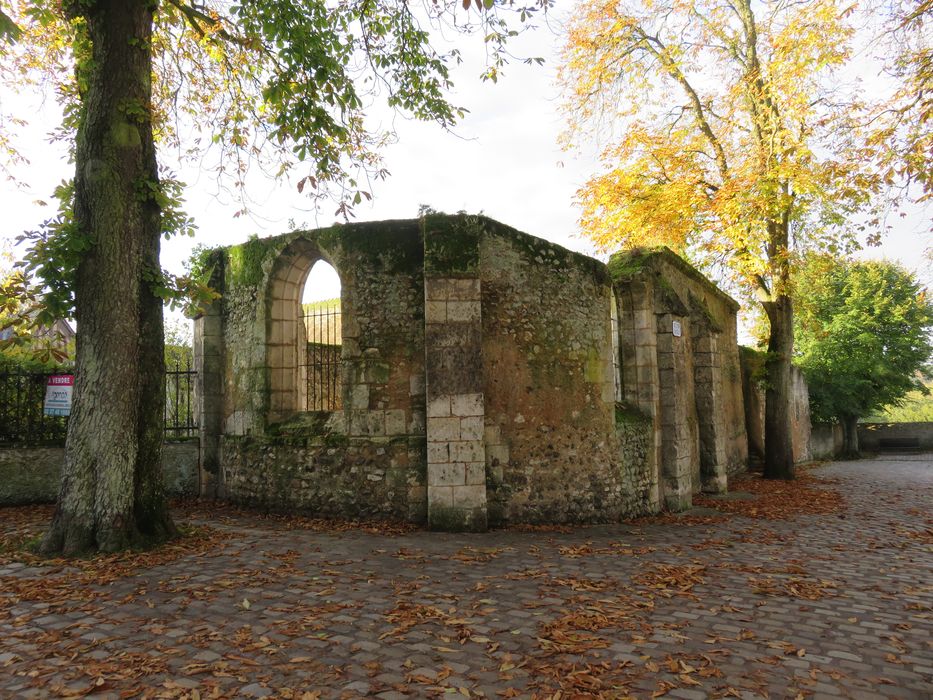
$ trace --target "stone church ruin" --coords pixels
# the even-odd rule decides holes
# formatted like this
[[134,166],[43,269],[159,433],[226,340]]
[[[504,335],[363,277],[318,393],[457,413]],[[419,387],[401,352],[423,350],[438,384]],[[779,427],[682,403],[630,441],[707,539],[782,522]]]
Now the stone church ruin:
[[[211,253],[212,284],[221,296],[195,322],[195,359],[198,366],[202,494],[273,509],[332,516],[401,518],[444,530],[480,530],[508,523],[595,523],[690,507],[694,493],[726,491],[729,475],[746,468],[748,454],[736,328],[737,304],[667,248],[615,254],[608,265],[480,216],[431,215],[419,220],[350,224],[250,241]],[[301,304],[310,267],[322,260],[333,266],[341,281],[339,308],[325,322]]]

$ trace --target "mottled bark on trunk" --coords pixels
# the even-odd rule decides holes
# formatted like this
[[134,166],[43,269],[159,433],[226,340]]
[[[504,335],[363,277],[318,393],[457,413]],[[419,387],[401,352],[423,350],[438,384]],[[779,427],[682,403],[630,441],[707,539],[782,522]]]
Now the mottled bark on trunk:
[[76,142],[75,223],[90,245],[77,266],[74,313],[78,326],[75,388],[60,495],[54,519],[43,546],[46,552],[72,554],[91,549],[115,551],[138,543],[143,535],[166,537],[173,532],[162,489],[161,454],[164,383],[161,303],[151,290],[159,264],[159,208],[151,196],[150,185],[157,183],[157,166],[148,112],[151,101],[151,31],[156,3],[151,0],[84,0],[65,4],[75,15],[83,16],[92,54],[79,69],[83,84],[82,111]]
[[855,457],[859,456],[859,445],[857,425],[859,417],[847,415],[842,417],[843,441],[842,455],[846,457]]
[[793,406],[791,363],[793,348],[793,320],[791,299],[784,294],[764,304],[770,323],[770,336],[766,363],[767,377],[765,415],[765,454],[764,477],[772,479],[794,479],[794,467],[792,438],[793,426],[792,422]]

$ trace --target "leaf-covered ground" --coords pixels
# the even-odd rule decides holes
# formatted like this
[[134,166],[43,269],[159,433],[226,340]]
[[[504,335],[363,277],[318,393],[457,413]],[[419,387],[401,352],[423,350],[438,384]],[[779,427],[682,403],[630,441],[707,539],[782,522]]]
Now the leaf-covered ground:
[[922,458],[840,463],[818,468],[791,485],[744,478],[732,484],[742,498],[696,500],[705,508],[697,513],[644,519],[625,525],[585,528],[517,528],[478,535],[431,534],[402,525],[337,523],[305,518],[266,517],[230,507],[180,506],[176,517],[186,524],[184,538],[157,551],[72,561],[42,562],[22,551],[52,514],[48,506],[0,509],[0,697],[288,698],[421,697],[553,698],[860,697],[930,698],[933,684],[933,460]]

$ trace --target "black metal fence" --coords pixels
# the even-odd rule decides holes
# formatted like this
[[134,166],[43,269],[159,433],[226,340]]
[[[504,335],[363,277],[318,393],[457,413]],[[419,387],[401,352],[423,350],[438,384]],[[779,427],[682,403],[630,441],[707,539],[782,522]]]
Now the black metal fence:
[[[67,418],[62,416],[49,416],[44,414],[43,408],[49,374],[10,370],[12,371],[0,371],[0,445],[54,445],[63,444],[67,427]],[[60,372],[68,374],[68,369]]]
[[[63,369],[53,373],[40,373],[12,370],[0,370],[0,446],[54,446],[64,444],[67,428],[67,417],[45,415],[43,410],[48,379],[53,374],[68,374],[70,370]],[[188,365],[177,364],[166,371],[165,431],[167,439],[177,439],[196,436],[198,429],[194,398],[195,382],[197,372]]]
[[172,439],[191,437],[198,435],[197,413],[194,400],[195,384],[197,373],[189,364],[176,363],[173,367],[166,368],[166,399],[164,416],[166,437]]
[[299,362],[305,381],[305,411],[334,411],[340,408],[340,387],[339,376],[342,338],[341,329],[342,320],[339,302],[333,305],[308,309],[304,314],[303,319],[307,342],[304,360]]

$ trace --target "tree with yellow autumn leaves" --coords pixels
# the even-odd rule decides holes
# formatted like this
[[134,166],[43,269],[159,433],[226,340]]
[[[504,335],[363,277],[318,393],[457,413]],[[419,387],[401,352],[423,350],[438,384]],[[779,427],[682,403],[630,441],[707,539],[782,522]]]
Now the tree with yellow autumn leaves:
[[[792,266],[800,250],[813,247],[832,250],[854,247],[858,233],[875,231],[891,202],[890,187],[898,177],[930,183],[920,175],[929,170],[916,160],[918,140],[928,128],[908,113],[917,109],[907,90],[892,91],[889,105],[872,104],[849,82],[846,70],[853,58],[860,15],[857,6],[833,0],[753,2],[749,0],[594,0],[583,4],[568,28],[561,73],[568,119],[567,142],[572,145],[598,131],[607,145],[600,156],[605,167],[578,192],[582,230],[604,249],[665,244],[703,264],[721,264],[760,300],[770,324],[767,367],[765,476],[792,479],[790,375],[793,346]],[[925,12],[898,30],[911,32],[910,51],[921,50],[925,40],[915,27],[929,16],[929,1]],[[913,160],[908,163],[884,145],[897,135]],[[915,76],[910,58],[899,66],[903,76]],[[898,104],[905,118],[895,121]]]

